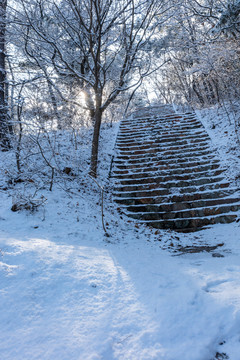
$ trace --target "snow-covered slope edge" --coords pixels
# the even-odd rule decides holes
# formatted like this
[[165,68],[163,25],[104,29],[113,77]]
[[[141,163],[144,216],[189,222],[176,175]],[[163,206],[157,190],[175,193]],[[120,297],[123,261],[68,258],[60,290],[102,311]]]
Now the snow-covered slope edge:
[[[197,116],[202,122],[209,135],[210,136],[214,146],[217,148],[223,165],[227,170],[228,175],[230,180],[234,181],[240,188],[240,145],[237,138],[235,123],[237,114],[233,115],[231,111],[231,107],[224,106],[219,108],[220,107],[213,106],[213,107],[196,111]],[[240,129],[237,130],[240,136]],[[240,115],[240,109],[239,112]]]

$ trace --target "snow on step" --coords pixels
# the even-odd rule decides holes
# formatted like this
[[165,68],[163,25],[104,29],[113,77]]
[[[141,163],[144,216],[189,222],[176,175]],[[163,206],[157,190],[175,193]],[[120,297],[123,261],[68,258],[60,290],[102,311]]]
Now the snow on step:
[[114,182],[114,198],[121,208],[122,212],[140,222],[157,228],[170,229],[178,231],[195,231],[205,226],[217,223],[226,223],[236,220],[240,207],[240,194],[226,179],[216,151],[212,146],[211,141],[202,124],[193,113],[176,114],[170,106],[146,108],[131,115],[129,119],[123,120],[120,126],[116,144],[116,155],[113,162],[112,175]]

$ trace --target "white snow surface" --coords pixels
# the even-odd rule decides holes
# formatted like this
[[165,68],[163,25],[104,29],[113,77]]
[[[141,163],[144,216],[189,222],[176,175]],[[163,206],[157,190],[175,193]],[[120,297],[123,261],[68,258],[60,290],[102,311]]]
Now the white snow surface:
[[[111,128],[103,126],[101,144],[100,183],[106,187],[104,206],[104,220],[110,237],[105,236],[101,222],[101,199],[98,186],[88,178],[65,179],[65,185],[54,183],[52,192],[40,187],[36,196],[48,199],[37,211],[32,213],[26,210],[15,212],[10,211],[15,193],[31,193],[32,184],[20,183],[7,190],[1,190],[0,227],[0,360],[189,360],[240,359],[240,223],[217,225],[196,233],[184,234],[148,228],[120,215],[111,199],[111,184],[107,179],[118,123]],[[1,153],[1,181],[5,182],[7,164],[12,159],[11,154]],[[82,146],[81,155],[84,163],[85,152]]]

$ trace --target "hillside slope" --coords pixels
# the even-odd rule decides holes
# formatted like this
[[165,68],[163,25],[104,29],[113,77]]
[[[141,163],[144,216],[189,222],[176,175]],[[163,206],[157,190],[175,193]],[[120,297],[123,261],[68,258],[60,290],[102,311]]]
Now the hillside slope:
[[[0,266],[0,325],[0,360],[101,360],[203,360],[224,359],[239,360],[240,344],[239,332],[240,324],[240,222],[219,225],[191,234],[177,234],[171,231],[157,230],[140,225],[120,214],[111,199],[111,183],[107,180],[118,126],[117,122],[112,128],[104,124],[101,137],[100,170],[99,183],[105,186],[104,205],[104,222],[110,236],[106,236],[102,228],[101,207],[101,196],[98,186],[86,175],[90,138],[88,130],[79,141],[78,154],[71,155],[72,148],[68,148],[68,135],[61,134],[61,148],[65,152],[60,159],[62,168],[67,165],[73,169],[72,174],[64,174],[54,182],[52,192],[48,191],[49,179],[33,172],[30,181],[12,183],[8,178],[14,175],[13,154],[0,153],[1,171],[0,246],[1,251]],[[15,212],[11,211],[12,204],[30,198],[43,204],[34,212],[23,209]],[[231,154],[232,164],[238,161],[238,152]],[[237,177],[237,170],[229,169],[229,176]],[[228,148],[221,141],[221,148],[228,153]],[[205,118],[205,128],[209,123],[209,118]]]

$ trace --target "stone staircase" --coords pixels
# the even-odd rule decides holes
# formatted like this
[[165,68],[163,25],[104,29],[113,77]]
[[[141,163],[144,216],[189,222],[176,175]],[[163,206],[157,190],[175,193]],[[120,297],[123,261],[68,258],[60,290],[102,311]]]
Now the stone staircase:
[[240,195],[236,188],[230,185],[218,158],[218,153],[212,147],[211,141],[203,126],[193,113],[176,114],[170,106],[144,109],[121,122],[116,144],[116,154],[113,164],[112,176],[115,180],[114,193],[114,199],[119,205],[123,213],[139,222],[147,224],[156,228],[171,229],[178,231],[194,231],[211,224],[220,223],[228,223],[236,220],[240,206]]

